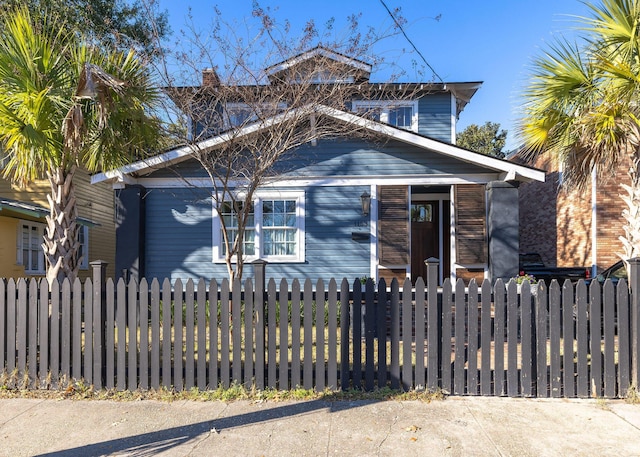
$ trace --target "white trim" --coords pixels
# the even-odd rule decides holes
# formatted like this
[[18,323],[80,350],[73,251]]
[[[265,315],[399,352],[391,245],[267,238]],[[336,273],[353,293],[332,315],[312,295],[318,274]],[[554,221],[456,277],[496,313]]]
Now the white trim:
[[376,132],[393,139],[486,168],[492,169],[503,178],[508,175],[514,179],[519,177],[526,181],[537,181],[544,182],[546,176],[544,171],[516,164],[512,162],[459,148],[455,145],[437,141],[410,131],[369,120],[355,114],[324,106],[312,108],[307,106],[276,115],[272,118],[264,122],[253,123],[242,128],[227,132],[194,145],[184,146],[154,157],[133,163],[115,170],[105,172],[94,175],[91,179],[92,184],[104,181],[118,181],[123,182],[128,174],[147,174],[171,164],[189,159],[196,151],[209,149],[217,147],[230,140],[265,129],[301,115],[307,112],[314,112]]
[[[44,232],[46,228],[45,224],[27,220],[18,220],[17,238],[17,242],[16,246],[17,250],[16,255],[16,264],[23,266],[25,270],[25,274],[34,275],[42,275],[46,273],[46,264],[43,247],[42,247]],[[39,243],[37,248],[38,254],[38,263],[37,268],[28,269],[28,261],[25,262],[23,255],[23,241],[22,232],[23,226],[27,226],[30,232],[34,227],[37,231],[37,235]],[[33,251],[29,245],[28,250],[30,254]]]
[[[261,189],[288,187],[318,187],[341,186],[370,185],[378,184],[391,185],[409,184],[414,185],[442,185],[465,184],[483,184],[500,179],[499,175],[494,174],[454,175],[437,175],[399,175],[387,176],[379,175],[331,177],[317,177],[311,178],[307,176],[299,178],[289,176],[261,185]],[[212,183],[209,178],[193,179],[165,178],[140,178],[134,181],[146,188],[177,188],[194,187],[201,188],[211,187]],[[227,187],[241,188],[245,183],[239,182],[230,182]]]
[[[352,108],[353,112],[358,113],[359,108],[369,109],[372,108],[380,108],[380,122],[391,125],[404,130],[410,130],[414,132],[418,132],[419,121],[418,114],[419,105],[417,100],[354,100],[352,103]],[[411,120],[411,125],[409,129],[389,123],[389,111],[393,108],[401,108],[403,107],[409,107],[412,109]]]
[[376,283],[379,281],[379,268],[378,245],[377,232],[378,234],[378,186],[371,183],[369,192],[371,196],[370,207],[370,217],[369,221],[370,229],[370,277],[374,278]]
[[317,47],[299,55],[280,63],[274,65],[266,69],[266,74],[271,75],[283,71],[316,56],[324,57],[355,68],[363,71],[367,73],[370,73],[372,69],[372,65],[366,63],[344,55],[334,52],[322,47]]

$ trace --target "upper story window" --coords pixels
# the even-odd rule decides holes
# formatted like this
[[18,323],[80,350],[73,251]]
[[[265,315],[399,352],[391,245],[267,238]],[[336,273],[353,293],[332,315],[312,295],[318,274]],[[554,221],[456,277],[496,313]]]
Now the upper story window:
[[250,104],[248,103],[227,103],[224,107],[224,114],[223,116],[225,128],[236,127],[240,127],[246,124],[256,121],[260,118],[266,118],[274,115],[286,108],[286,104],[282,103],[275,104],[263,103]]
[[89,263],[89,252],[88,248],[89,230],[88,226],[82,225],[78,227],[78,239],[80,244],[78,254],[78,258],[80,259],[79,268],[85,270],[83,269],[88,269]]
[[401,101],[397,100],[389,101],[373,101],[357,100],[353,102],[353,110],[358,113],[369,117],[377,121],[387,123],[394,126],[408,130],[418,131],[418,105],[417,101]]
[[[260,193],[252,203],[252,209],[245,228],[243,243],[244,256],[248,260],[263,259],[272,262],[301,262],[305,259],[304,202],[304,192],[292,192]],[[224,204],[219,216],[214,210],[213,233],[213,257],[216,262],[223,261],[226,251],[220,217],[224,218],[229,240],[235,240],[238,235],[237,213],[233,210],[231,202]]]

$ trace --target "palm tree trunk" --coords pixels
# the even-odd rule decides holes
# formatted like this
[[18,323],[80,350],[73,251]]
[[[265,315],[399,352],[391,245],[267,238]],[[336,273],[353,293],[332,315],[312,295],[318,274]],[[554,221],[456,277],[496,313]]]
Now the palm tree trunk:
[[626,206],[622,213],[625,223],[623,227],[625,234],[619,238],[623,246],[623,251],[620,256],[625,260],[640,256],[640,175],[639,171],[640,163],[640,159],[636,156],[632,158],[632,165],[629,170],[630,185],[620,184],[624,191],[621,197]]
[[79,265],[78,253],[79,249],[76,200],[73,182],[73,178],[76,170],[75,166],[68,170],[61,167],[51,172],[48,177],[50,185],[50,193],[47,197],[49,202],[50,212],[46,218],[47,226],[45,231],[43,247],[47,264],[47,271],[46,276],[50,285],[55,280],[62,280],[67,277],[72,283],[76,279]]

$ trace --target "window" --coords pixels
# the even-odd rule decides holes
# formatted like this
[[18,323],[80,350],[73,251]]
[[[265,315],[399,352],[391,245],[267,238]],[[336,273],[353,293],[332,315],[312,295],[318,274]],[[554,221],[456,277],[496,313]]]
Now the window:
[[257,121],[260,116],[264,118],[275,115],[278,112],[282,111],[286,106],[284,103],[277,104],[259,103],[252,104],[244,103],[229,103],[225,105],[224,112],[224,124],[226,128],[231,127],[241,127],[246,124]]
[[377,121],[386,123],[403,129],[417,131],[418,127],[417,102],[413,101],[370,101],[358,100],[353,102],[353,108],[355,112]]
[[[251,213],[246,226],[243,244],[245,258],[249,260],[262,259],[274,262],[299,262],[304,260],[304,192],[280,192],[272,194],[261,194],[253,201]],[[220,217],[224,219],[230,240],[234,240],[237,236],[237,216],[230,203],[225,203],[219,216],[214,210],[213,249],[213,257],[216,262],[223,261],[226,253]]]
[[17,256],[17,264],[23,265],[27,274],[45,274],[45,265],[44,252],[42,247],[44,230],[45,226],[42,224],[26,221],[21,221],[19,226]]

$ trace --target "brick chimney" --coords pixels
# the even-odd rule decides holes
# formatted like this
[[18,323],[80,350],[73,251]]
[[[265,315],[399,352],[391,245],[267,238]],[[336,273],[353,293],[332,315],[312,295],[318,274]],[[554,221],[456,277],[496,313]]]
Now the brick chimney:
[[207,68],[202,71],[202,86],[216,86],[220,85],[220,80],[214,68]]

